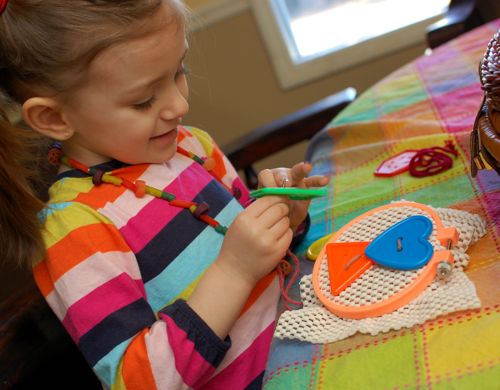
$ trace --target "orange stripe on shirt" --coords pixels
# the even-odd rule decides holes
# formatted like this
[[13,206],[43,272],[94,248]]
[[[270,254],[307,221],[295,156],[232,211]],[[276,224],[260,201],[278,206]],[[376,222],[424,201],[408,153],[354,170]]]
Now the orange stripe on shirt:
[[150,329],[145,329],[138,334],[128,347],[123,359],[122,376],[127,390],[131,390],[135,389],[139,390],[146,389],[156,389],[156,383],[152,372],[145,341],[146,332]]
[[221,179],[227,174],[227,170],[225,164],[222,152],[217,148],[219,147],[214,146],[213,152],[211,156],[215,161],[216,163],[214,168],[212,172],[215,176]]
[[34,278],[39,289],[45,298],[53,289],[53,283],[51,279],[49,271],[46,264],[45,260],[39,263],[33,268],[33,272]]
[[178,128],[178,133],[177,142],[178,144],[182,142],[181,141],[188,137],[193,137],[184,127],[180,126]]
[[[104,183],[94,187],[89,191],[85,193],[80,193],[74,201],[83,203],[95,208],[103,208],[106,203],[114,201],[126,191],[128,191],[124,186],[117,186],[108,183]],[[113,170],[113,174],[117,176],[121,176],[133,182],[139,178],[144,172],[148,168],[149,164],[135,165],[137,166],[126,167],[126,174],[124,174],[122,169]]]
[[[62,239],[47,249],[45,260],[34,267],[34,271],[37,275],[37,282],[43,295],[46,296],[52,291],[54,283],[65,273],[69,270],[97,252],[105,252],[116,251],[129,252],[130,249],[120,234],[113,225],[104,223],[98,223],[96,224],[86,225],[70,232]],[[80,245],[75,245],[75,242],[80,243]]]

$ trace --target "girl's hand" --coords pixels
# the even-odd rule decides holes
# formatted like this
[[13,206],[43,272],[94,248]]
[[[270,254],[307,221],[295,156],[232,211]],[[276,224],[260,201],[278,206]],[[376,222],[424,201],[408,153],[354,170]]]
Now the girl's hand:
[[[328,177],[319,175],[307,177],[312,168],[311,164],[302,162],[295,165],[291,168],[284,168],[266,169],[260,172],[258,177],[259,187],[296,187],[300,188],[319,187],[327,185],[329,181]],[[296,201],[290,201],[290,226],[293,231],[303,222],[307,215],[310,200],[298,200]]]
[[263,277],[274,269],[282,258],[284,257],[293,237],[293,233],[290,228],[288,201],[282,197],[270,196],[258,199],[239,214],[230,226],[226,234],[218,257],[216,261],[217,266],[232,278],[254,285]]

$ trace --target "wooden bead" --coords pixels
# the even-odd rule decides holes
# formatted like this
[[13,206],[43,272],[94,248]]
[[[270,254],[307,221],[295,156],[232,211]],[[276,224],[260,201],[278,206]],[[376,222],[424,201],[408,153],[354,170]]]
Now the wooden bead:
[[136,180],[135,183],[136,189],[135,187],[134,194],[135,192],[136,197],[140,198],[144,197],[144,196],[146,192],[146,185],[145,181],[141,180]]
[[56,147],[54,147],[50,149],[48,153],[48,160],[51,164],[55,165],[59,165],[60,163],[60,159],[63,153],[62,154],[62,150]]
[[203,202],[201,204],[197,205],[193,213],[194,216],[199,219],[199,218],[209,210],[209,207],[207,203]]
[[240,199],[242,195],[242,192],[240,188],[233,184],[231,189],[234,197],[237,199]]
[[292,267],[290,263],[287,261],[283,259],[284,260],[281,260],[278,266],[282,272],[284,276],[288,276],[292,271]]
[[102,184],[102,179],[105,172],[99,169],[95,169],[93,173],[92,174],[92,183],[97,186],[98,185]]
[[204,160],[203,167],[208,171],[210,171],[214,169],[216,165],[216,163],[214,159],[210,157],[209,157]]

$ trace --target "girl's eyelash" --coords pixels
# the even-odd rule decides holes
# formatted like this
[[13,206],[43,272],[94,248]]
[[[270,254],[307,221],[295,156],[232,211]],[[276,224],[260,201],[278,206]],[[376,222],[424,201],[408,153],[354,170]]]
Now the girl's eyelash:
[[[146,101],[140,103],[134,104],[133,105],[134,108],[138,110],[145,110],[152,107],[153,103],[155,102],[156,98],[157,97],[153,96],[151,98]],[[183,64],[181,66],[176,73],[176,77],[182,75],[187,75],[189,71],[187,67]]]
[[151,107],[155,100],[156,99],[155,96],[152,96],[151,98],[146,101],[132,105],[135,106],[133,107],[139,110],[145,110]]
[[178,71],[177,71],[176,75],[185,75],[189,73],[189,70],[187,66],[183,64],[182,64]]

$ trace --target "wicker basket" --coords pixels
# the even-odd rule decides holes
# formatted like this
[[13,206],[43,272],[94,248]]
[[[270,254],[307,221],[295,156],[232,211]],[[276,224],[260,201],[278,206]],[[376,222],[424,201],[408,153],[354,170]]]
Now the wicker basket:
[[499,29],[490,41],[480,65],[479,70],[480,81],[484,92],[484,98],[476,118],[471,136],[471,171],[473,176],[477,175],[477,170],[492,167],[500,176],[500,69],[500,31]]

